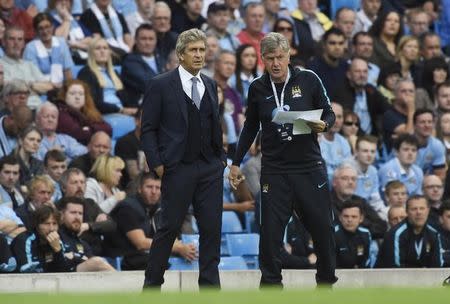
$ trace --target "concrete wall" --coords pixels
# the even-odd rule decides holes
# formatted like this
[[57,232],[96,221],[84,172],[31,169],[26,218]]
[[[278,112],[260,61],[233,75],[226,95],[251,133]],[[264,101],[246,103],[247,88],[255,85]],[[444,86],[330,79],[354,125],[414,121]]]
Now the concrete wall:
[[[141,291],[144,275],[143,271],[134,271],[130,272],[104,273],[73,273],[51,274],[0,274],[0,293],[37,292],[136,292]],[[388,286],[393,287],[431,287],[441,286],[443,280],[450,275],[450,268],[445,269],[384,269],[362,270],[337,270],[338,281],[334,287],[339,288],[355,287],[359,288]],[[222,290],[242,290],[257,289],[260,277],[259,271],[221,271]],[[167,271],[165,277],[164,291],[193,291],[198,290],[197,281],[198,275],[197,271]],[[314,278],[315,270],[287,270],[283,272],[285,288],[315,288]]]

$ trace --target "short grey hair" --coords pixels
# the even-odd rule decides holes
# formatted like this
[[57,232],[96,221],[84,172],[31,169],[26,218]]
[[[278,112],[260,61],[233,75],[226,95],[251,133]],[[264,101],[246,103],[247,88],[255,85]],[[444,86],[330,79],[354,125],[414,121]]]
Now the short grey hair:
[[59,110],[57,106],[53,103],[49,101],[45,101],[45,102],[39,105],[36,112],[36,116],[40,116],[42,111],[46,108],[48,108],[55,109],[59,116]]
[[290,51],[290,47],[289,42],[286,37],[279,33],[273,32],[269,32],[271,33],[266,34],[262,40],[261,41],[261,55],[264,56],[265,54],[274,52],[277,48],[279,48],[284,52],[289,53]]
[[398,91],[399,90],[402,83],[411,83],[414,85],[414,89],[415,87],[414,82],[412,78],[404,77],[402,77],[398,79],[394,86],[394,95],[396,95]]
[[194,29],[187,30],[181,33],[178,37],[175,50],[178,57],[182,54],[183,54],[186,48],[189,43],[193,43],[199,41],[203,41],[205,45],[205,49],[207,44],[207,40],[206,36],[204,32],[198,29],[194,28]]
[[74,168],[68,168],[61,176],[59,183],[62,188],[63,192],[67,188],[67,184],[69,179],[72,175],[83,175],[85,178],[86,180],[86,176],[83,171],[78,168],[72,167]]
[[166,2],[162,1],[156,1],[154,5],[153,11],[157,11],[155,10],[160,9],[166,10],[168,11],[170,16],[172,15],[172,14],[171,10],[169,6]]
[[5,83],[2,92],[2,98],[4,98],[14,93],[22,91],[26,91],[30,92],[30,90],[27,84],[24,80],[20,79],[12,79],[12,80]]
[[338,166],[333,173],[333,178],[337,178],[341,172],[342,171],[346,169],[350,169],[351,170],[357,175],[357,170],[355,165],[351,161],[347,161],[347,160],[338,165]]

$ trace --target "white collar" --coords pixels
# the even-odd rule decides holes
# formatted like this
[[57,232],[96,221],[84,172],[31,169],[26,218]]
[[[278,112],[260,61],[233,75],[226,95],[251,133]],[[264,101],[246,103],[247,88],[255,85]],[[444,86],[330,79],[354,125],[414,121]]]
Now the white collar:
[[192,78],[193,77],[197,77],[202,84],[203,82],[200,76],[200,72],[197,73],[197,75],[193,75],[189,72],[180,64],[178,69],[180,77],[182,84],[188,82],[188,81],[190,82]]
[[241,72],[240,76],[243,81],[247,81],[251,82],[254,78],[254,77],[251,73],[250,76],[248,76],[243,72]]
[[401,164],[397,156],[395,159],[395,160],[399,168],[401,176],[402,175],[404,175],[409,176],[409,175],[411,171],[412,170],[410,170],[412,166],[410,166],[410,168],[407,172],[405,169]]

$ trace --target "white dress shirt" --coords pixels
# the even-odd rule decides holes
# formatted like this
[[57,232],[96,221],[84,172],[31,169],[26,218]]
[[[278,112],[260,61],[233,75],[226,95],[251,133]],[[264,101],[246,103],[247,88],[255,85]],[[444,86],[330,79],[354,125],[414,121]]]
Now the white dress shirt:
[[[183,89],[186,94],[191,98],[192,98],[192,78],[195,76],[190,73],[180,65],[178,69]],[[200,71],[195,77],[199,79],[197,83],[197,88],[199,93],[200,99],[200,101],[203,97],[205,90],[205,86],[200,76]]]

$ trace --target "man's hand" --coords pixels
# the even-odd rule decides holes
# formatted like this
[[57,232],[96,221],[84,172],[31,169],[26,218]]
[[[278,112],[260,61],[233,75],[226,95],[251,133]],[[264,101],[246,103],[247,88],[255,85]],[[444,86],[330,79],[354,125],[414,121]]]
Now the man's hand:
[[59,234],[55,231],[53,231],[48,234],[46,238],[47,240],[47,241],[52,248],[54,252],[60,252],[61,250],[60,238]]
[[115,197],[117,201],[121,201],[125,199],[126,197],[126,192],[122,191],[120,191],[116,193],[115,192],[114,197]]
[[324,131],[325,131],[326,127],[326,123],[325,122],[321,120],[316,120],[318,121],[306,121],[306,124],[310,127],[312,131],[316,133],[320,133]]
[[232,165],[230,168],[230,172],[228,176],[229,181],[231,186],[234,190],[236,190],[239,184],[244,180],[245,180],[245,176],[243,176],[238,166]]
[[80,232],[79,230],[78,236],[79,236],[86,231],[88,231],[90,228],[88,223],[82,223],[80,227]]
[[179,254],[184,258],[189,261],[193,261],[194,260],[197,258],[197,250],[195,245],[193,244],[181,244],[179,251]]
[[317,256],[313,253],[312,253],[308,256],[308,260],[311,265],[315,265],[317,261]]
[[159,166],[154,169],[156,173],[159,177],[159,178],[163,178],[162,177],[164,173],[164,167],[165,166],[161,165]]
[[243,213],[247,211],[251,211],[255,209],[255,201],[251,200],[252,201],[245,201],[238,203],[237,204],[238,208],[237,211]]
[[108,220],[108,216],[104,213],[100,213],[96,218],[95,222],[101,222],[106,221]]

